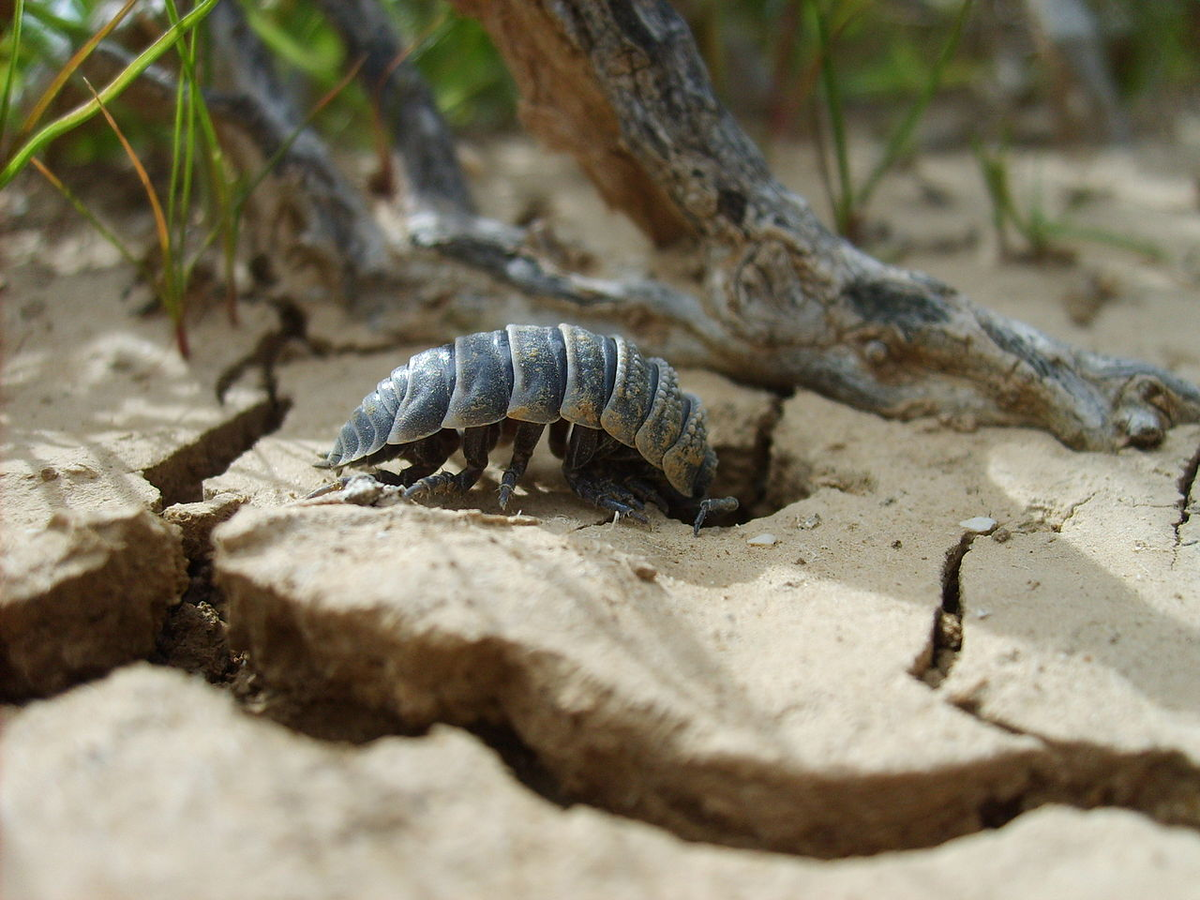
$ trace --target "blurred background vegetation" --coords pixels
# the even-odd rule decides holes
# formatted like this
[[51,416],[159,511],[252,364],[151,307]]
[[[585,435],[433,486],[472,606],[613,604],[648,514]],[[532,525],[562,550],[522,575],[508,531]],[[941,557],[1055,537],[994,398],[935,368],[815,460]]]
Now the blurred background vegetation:
[[[972,147],[992,203],[993,225],[1005,245],[1007,232],[1020,234],[1031,258],[1048,258],[1062,234],[1155,253],[1119,235],[1082,232],[1035,205],[1020,204],[1009,187],[1008,154],[1013,146],[1128,143],[1143,138],[1173,139],[1200,119],[1200,0],[673,0],[691,26],[720,96],[748,129],[766,145],[798,139],[814,143],[836,229],[855,241],[869,241],[866,206],[880,180],[923,148]],[[0,188],[33,166],[132,262],[136,256],[71,189],[95,184],[98,171],[136,172],[133,190],[155,210],[158,260],[140,263],[173,320],[186,353],[182,314],[195,264],[207,251],[220,249],[230,286],[242,205],[262,174],[233,172],[217,143],[202,91],[214,72],[203,28],[193,27],[215,0],[0,0]],[[274,57],[283,80],[320,131],[340,150],[368,151],[378,131],[370,96],[348,74],[356,64],[318,8],[306,0],[242,0],[240,7]],[[477,137],[517,127],[517,94],[501,60],[482,27],[435,0],[380,0],[408,44],[407,57],[424,73],[453,129]],[[114,18],[121,22],[107,37],[133,55],[158,47],[157,64],[176,81],[174,115],[149,114],[140,102],[114,88],[110,71],[87,82],[89,42]],[[870,168],[850,166],[849,140],[870,139],[879,149]]]
[[[867,120],[888,118],[928,86],[931,67],[944,50],[963,4],[958,0],[675,0],[692,27],[722,99],[761,137],[805,135],[811,126],[805,106],[815,98],[824,105],[818,70],[827,57],[834,58],[841,103]],[[1070,71],[1070,50],[1055,45],[1030,8],[1055,0],[976,0],[970,5],[961,36],[937,83],[937,100],[985,112],[990,129],[1014,140],[1107,139],[1113,135],[1096,133],[1079,73]],[[1106,72],[1135,134],[1170,128],[1172,110],[1196,99],[1200,78],[1200,2],[1196,0],[1087,0]],[[516,91],[482,27],[432,0],[383,0],[403,34],[420,44],[412,56],[434,88],[439,104],[456,129],[476,133],[508,128],[515,124]],[[0,73],[8,106],[18,112],[120,5],[109,0],[0,0]],[[312,106],[339,81],[350,64],[339,39],[316,8],[304,0],[271,0],[241,4],[300,96]],[[346,145],[369,145],[369,101],[357,85],[349,85],[321,113],[321,125]],[[78,162],[121,155],[112,131],[96,122],[61,142],[54,151]],[[138,2],[123,28],[125,43],[147,38],[167,25],[163,2]],[[141,122],[136,108],[120,109],[129,134],[154,139],[153,123]],[[19,47],[13,27],[17,8],[23,8]],[[957,135],[943,132],[932,138],[949,141]],[[827,22],[824,36],[818,26],[818,16]]]

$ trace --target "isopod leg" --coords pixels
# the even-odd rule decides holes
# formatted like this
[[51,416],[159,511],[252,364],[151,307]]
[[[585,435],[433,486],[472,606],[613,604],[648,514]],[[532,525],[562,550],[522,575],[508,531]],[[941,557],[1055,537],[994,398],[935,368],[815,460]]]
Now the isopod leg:
[[601,447],[605,444],[605,434],[598,430],[576,425],[571,430],[564,458],[563,468],[564,476],[574,492],[583,499],[597,506],[646,524],[648,520],[643,511],[645,505],[633,492],[594,465],[589,468]]
[[501,423],[465,429],[462,438],[462,450],[468,466],[458,473],[441,472],[424,477],[412,484],[404,493],[404,499],[413,499],[426,495],[442,493],[465,493],[478,481],[488,462],[488,455],[497,442],[501,433]]
[[442,430],[405,448],[401,455],[411,463],[397,475],[380,469],[375,473],[377,478],[386,483],[410,487],[420,480],[436,472],[459,447],[460,439],[458,432],[451,428]]
[[559,419],[550,425],[548,444],[553,455],[560,459],[564,458],[567,450],[568,434],[571,423],[564,419]]
[[697,514],[693,524],[694,534],[698,536],[703,523],[710,514],[721,514],[735,512],[739,506],[739,501],[734,497],[725,497],[721,498],[709,498],[700,502]]
[[499,506],[506,510],[517,483],[526,470],[531,457],[545,428],[542,424],[519,422],[513,437],[513,450],[511,460],[503,476],[499,491]]
[[568,471],[564,470],[565,477],[573,491],[583,499],[601,508],[616,512],[618,516],[627,517],[644,524],[648,524],[648,519],[643,511],[645,505],[629,489],[600,473],[592,472]]
[[595,456],[604,436],[602,431],[576,424],[571,430],[563,456],[563,467],[564,473],[578,472],[589,464]]
[[643,502],[652,503],[666,515],[671,515],[671,504],[655,486],[650,479],[631,475],[624,480],[624,484],[631,492]]

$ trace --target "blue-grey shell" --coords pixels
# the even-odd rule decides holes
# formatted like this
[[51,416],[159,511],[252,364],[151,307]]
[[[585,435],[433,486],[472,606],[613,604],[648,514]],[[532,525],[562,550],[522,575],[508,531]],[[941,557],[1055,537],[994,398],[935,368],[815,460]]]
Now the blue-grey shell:
[[560,420],[603,431],[622,444],[636,449],[647,462],[662,470],[671,485],[687,497],[703,495],[717,462],[707,440],[705,411],[698,398],[680,390],[676,371],[662,359],[643,357],[634,345],[618,336],[597,335],[572,324],[553,326],[509,325],[503,330],[465,335],[448,344],[419,353],[390,373],[367,395],[340,432],[323,465],[341,467],[380,451],[384,446],[413,443],[446,428],[461,429],[489,425],[507,418],[544,425]]

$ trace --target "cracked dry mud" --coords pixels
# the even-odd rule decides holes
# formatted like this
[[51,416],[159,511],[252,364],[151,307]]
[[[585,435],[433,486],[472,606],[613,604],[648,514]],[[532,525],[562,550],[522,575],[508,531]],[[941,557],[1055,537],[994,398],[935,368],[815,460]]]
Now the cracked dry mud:
[[[0,610],[0,722],[0,824],[4,897],[226,897],[234,892],[287,897],[503,896],[928,897],[1192,896],[1200,877],[1200,427],[1175,429],[1160,449],[1080,454],[1028,429],[947,430],[933,421],[888,422],[804,393],[783,401],[706,373],[683,373],[711,409],[725,485],[745,498],[757,518],[693,538],[689,526],[654,516],[650,528],[612,523],[573,497],[547,453],[535,460],[512,518],[497,515],[495,471],[457,508],[361,507],[301,498],[327,477],[310,465],[360,397],[407,354],[327,307],[283,314],[248,303],[237,331],[212,311],[193,324],[194,362],[183,365],[164,342],[162,322],[131,318],[118,296],[130,276],[115,268],[50,278],[30,264],[9,274],[6,319],[3,596]],[[996,308],[1092,348],[1147,358],[1199,379],[1197,289],[1166,267],[1110,259],[1127,291],[1081,328],[1059,302],[1078,273],[991,264],[963,251],[919,261]],[[1138,196],[1109,198],[1115,216],[1140,208],[1169,241],[1197,240],[1193,216],[1154,199],[1164,184],[1141,172]],[[555,196],[567,235],[604,222],[566,182]],[[941,159],[937,177],[969,209],[969,160]],[[934,212],[906,229],[917,243],[964,225]],[[982,515],[997,525],[979,534],[960,523]],[[897,216],[910,200],[902,183],[891,187]]]

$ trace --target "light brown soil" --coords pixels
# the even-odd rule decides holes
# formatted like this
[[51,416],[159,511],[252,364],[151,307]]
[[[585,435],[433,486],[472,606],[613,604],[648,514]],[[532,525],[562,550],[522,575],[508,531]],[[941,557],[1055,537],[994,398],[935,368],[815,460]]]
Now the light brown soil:
[[[327,477],[310,465],[364,393],[419,346],[392,347],[333,307],[305,307],[306,338],[265,304],[246,301],[237,330],[212,306],[191,317],[193,360],[179,360],[162,319],[134,316],[130,274],[84,229],[48,234],[45,217],[26,211],[6,231],[0,686],[14,706],[0,720],[0,812],[6,897],[226,896],[260,880],[262,896],[562,896],[880,896],[1189,896],[1200,876],[1200,426],[1180,427],[1156,450],[1076,454],[1041,432],[1013,429],[948,430],[936,421],[888,422],[803,392],[784,399],[699,371],[683,378],[709,405],[726,488],[741,495],[754,517],[701,533],[654,513],[649,527],[613,522],[569,492],[548,453],[538,456],[518,495],[519,516],[498,515],[495,470],[456,508],[363,507],[303,498]],[[969,151],[927,156],[886,183],[871,214],[888,232],[878,249],[967,290],[978,301],[1089,349],[1153,361],[1200,382],[1200,222],[1192,172],[1182,149],[1018,156],[1015,170],[1051,207],[1085,195],[1077,220],[1154,242],[1162,262],[1100,244],[1077,244],[1074,263],[998,261],[984,194]],[[605,269],[667,271],[674,261],[650,258],[632,226],[608,213],[566,164],[514,139],[476,150],[484,211],[509,220],[536,201],[558,240],[588,249]],[[815,200],[821,194],[807,147],[775,152],[783,179]],[[145,657],[197,676],[137,665],[60,696],[65,685]]]

